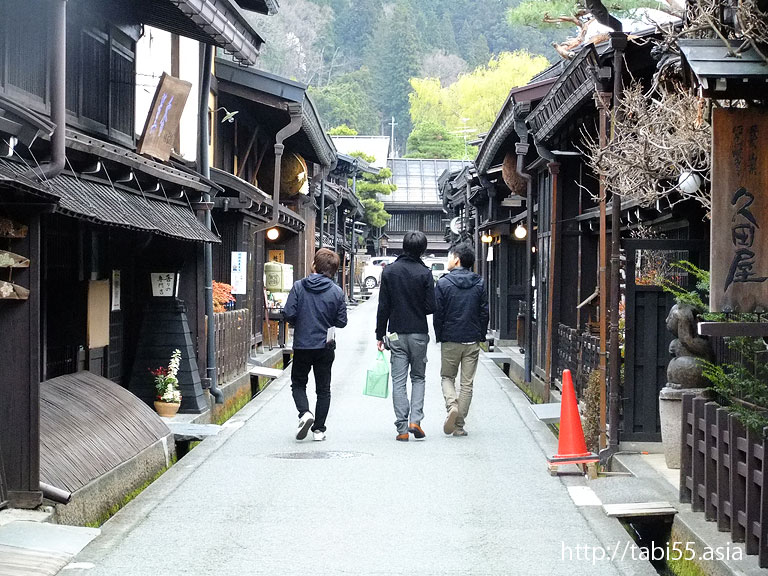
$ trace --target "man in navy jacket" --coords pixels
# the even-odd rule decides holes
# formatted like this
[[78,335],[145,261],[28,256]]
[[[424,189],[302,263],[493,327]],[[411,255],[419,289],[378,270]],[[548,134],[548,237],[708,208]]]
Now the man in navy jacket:
[[[316,252],[312,266],[313,274],[293,284],[284,309],[286,320],[294,326],[293,348],[294,352],[291,374],[291,385],[294,401],[299,414],[299,420],[296,438],[303,441],[311,427],[315,441],[325,440],[326,422],[330,404],[331,367],[335,357],[335,346],[334,333],[335,327],[342,328],[347,324],[346,302],[342,289],[331,280],[337,272],[340,260],[338,255],[329,249],[322,248]],[[310,368],[314,370],[317,400],[314,415],[310,412],[306,390]]]
[[[447,414],[444,424],[444,433],[456,436],[467,436],[464,427],[472,397],[474,376],[476,372],[481,342],[485,341],[489,317],[488,299],[482,278],[471,270],[475,260],[473,248],[469,243],[465,242],[453,246],[449,253],[448,274],[439,279],[435,287],[436,309],[433,318],[436,340],[441,343],[441,379]],[[461,369],[460,391],[458,399],[454,381]]]
[[[389,330],[388,342],[391,353],[392,395],[396,418],[395,425],[397,430],[396,441],[409,441],[409,432],[421,440],[426,435],[420,425],[422,419],[425,388],[425,376],[429,336],[426,316],[434,312],[434,286],[431,271],[420,259],[427,246],[427,238],[422,231],[407,231],[403,239],[403,254],[393,263],[385,267],[382,273],[377,314],[376,335],[379,350],[383,350],[385,338]],[[407,394],[407,382],[409,366],[412,386],[410,403]]]

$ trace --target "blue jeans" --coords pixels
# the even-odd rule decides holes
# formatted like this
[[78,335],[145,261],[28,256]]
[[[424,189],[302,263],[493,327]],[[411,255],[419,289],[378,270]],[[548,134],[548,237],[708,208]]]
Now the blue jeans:
[[[420,423],[424,415],[423,410],[425,387],[425,375],[427,359],[427,347],[429,340],[429,334],[398,334],[397,340],[390,340],[392,388],[392,395],[394,410],[396,418],[395,425],[399,434],[406,434],[409,422]],[[407,382],[409,365],[412,389],[410,403],[407,392]]]

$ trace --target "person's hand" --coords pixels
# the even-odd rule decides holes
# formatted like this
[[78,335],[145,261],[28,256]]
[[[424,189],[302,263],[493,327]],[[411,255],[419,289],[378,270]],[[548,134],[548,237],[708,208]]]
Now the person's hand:
[[379,351],[383,351],[385,350],[384,343],[382,340],[378,340],[377,343],[377,347]]

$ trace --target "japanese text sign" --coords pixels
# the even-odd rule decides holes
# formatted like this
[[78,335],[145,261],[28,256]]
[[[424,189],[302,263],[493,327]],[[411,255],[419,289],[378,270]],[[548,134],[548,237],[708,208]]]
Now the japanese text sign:
[[150,155],[165,162],[169,159],[184,107],[191,88],[191,83],[163,73],[157,87],[138,147],[138,153]]
[[754,108],[746,109],[728,109],[716,108],[713,115],[713,133],[711,251],[711,273],[710,306],[714,311],[750,312],[761,308],[768,311],[768,154],[768,111]]
[[152,297],[177,297],[178,279],[176,273],[151,273],[150,276],[151,280],[152,292]]
[[232,294],[247,294],[247,252],[233,251],[231,254],[231,276]]

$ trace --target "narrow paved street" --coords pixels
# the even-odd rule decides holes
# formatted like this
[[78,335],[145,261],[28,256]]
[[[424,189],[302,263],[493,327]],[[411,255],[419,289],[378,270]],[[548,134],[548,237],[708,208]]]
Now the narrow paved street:
[[64,573],[90,575],[286,575],[290,574],[409,575],[491,575],[616,574],[618,569],[609,562],[592,562],[563,559],[563,546],[601,545],[559,478],[549,476],[541,447],[520,416],[526,407],[512,396],[520,392],[502,383],[484,361],[479,368],[465,439],[442,435],[443,406],[439,383],[439,347],[430,344],[424,441],[396,442],[391,401],[362,396],[365,371],[375,357],[374,327],[376,298],[351,310],[349,327],[339,332],[327,442],[297,441],[293,438],[295,417],[287,372],[229,422],[221,434],[201,444],[104,526],[101,534]]

